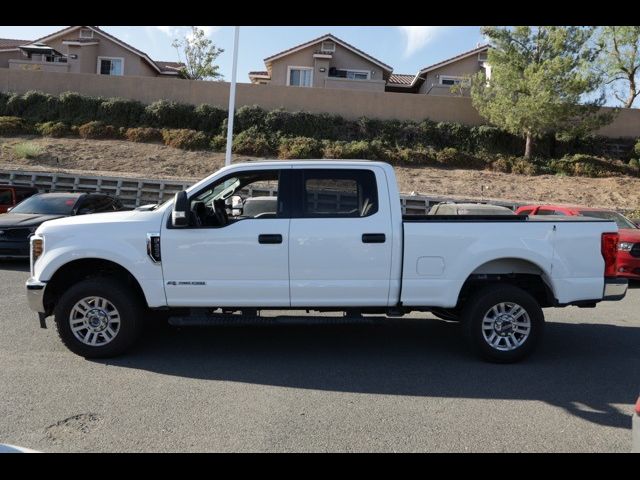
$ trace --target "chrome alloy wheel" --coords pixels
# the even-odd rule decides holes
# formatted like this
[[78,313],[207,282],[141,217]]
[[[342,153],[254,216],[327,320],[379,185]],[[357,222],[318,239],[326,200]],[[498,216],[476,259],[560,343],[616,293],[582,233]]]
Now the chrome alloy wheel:
[[502,302],[491,307],[486,313],[482,322],[482,331],[485,341],[493,348],[500,351],[511,351],[521,346],[527,339],[531,331],[531,321],[527,312],[524,308],[517,304],[509,302]]
[[106,299],[101,297],[92,296],[83,298],[75,304],[71,310],[69,317],[69,321],[70,327],[75,337],[81,342],[86,345],[93,346],[102,346],[111,342],[117,335],[120,329],[120,314],[114,305]]

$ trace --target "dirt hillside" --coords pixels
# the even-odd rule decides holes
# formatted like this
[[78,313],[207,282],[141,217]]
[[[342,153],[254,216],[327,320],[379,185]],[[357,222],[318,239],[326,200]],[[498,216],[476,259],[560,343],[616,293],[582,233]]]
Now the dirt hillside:
[[[96,175],[117,173],[121,175],[161,178],[199,179],[210,174],[224,164],[224,153],[184,151],[159,144],[146,144],[115,140],[86,140],[71,138],[54,139],[48,138],[0,137],[0,169],[27,169],[51,171],[86,171]],[[616,177],[596,179],[549,175],[529,176],[481,171],[397,167],[396,171],[401,192],[429,195],[444,195],[452,197],[481,198],[483,186],[484,198],[512,201],[551,202],[576,204],[632,210],[640,209],[640,178]],[[35,143],[41,147],[43,153],[32,159],[21,159],[15,155],[14,146],[25,141]],[[261,160],[254,157],[234,156],[234,162]]]

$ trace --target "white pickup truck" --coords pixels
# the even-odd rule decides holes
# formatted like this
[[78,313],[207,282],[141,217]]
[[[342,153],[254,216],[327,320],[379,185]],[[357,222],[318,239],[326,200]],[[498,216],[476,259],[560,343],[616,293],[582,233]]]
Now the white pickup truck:
[[[345,315],[384,314],[393,318],[412,311],[431,312],[442,319],[462,322],[471,347],[485,359],[500,362],[515,362],[531,353],[542,335],[544,322],[542,308],[572,305],[593,307],[602,300],[620,300],[626,295],[627,280],[616,278],[617,227],[614,222],[580,217],[532,219],[517,215],[403,216],[393,167],[385,163],[362,161],[310,161],[306,160],[237,164],[224,168],[160,205],[146,206],[133,211],[106,213],[48,221],[38,228],[31,240],[31,276],[26,284],[29,306],[39,314],[41,326],[46,327],[45,318],[53,314],[60,338],[69,349],[85,358],[119,355],[132,346],[146,318],[162,317],[177,325],[203,324],[218,319],[258,318],[262,309],[338,311]],[[255,215],[243,215],[242,207],[248,196],[265,194],[277,201],[265,201]]]

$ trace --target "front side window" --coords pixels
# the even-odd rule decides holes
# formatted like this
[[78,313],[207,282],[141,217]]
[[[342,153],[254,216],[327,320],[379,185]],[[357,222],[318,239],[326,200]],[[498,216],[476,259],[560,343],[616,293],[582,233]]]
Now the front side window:
[[289,85],[293,86],[312,87],[312,68],[291,68],[289,71]]
[[281,218],[285,215],[283,204],[279,198],[280,170],[260,170],[242,172],[223,178],[191,198],[190,205],[191,210],[190,227],[222,227],[235,222],[248,219],[258,219]]
[[374,171],[366,170],[337,170],[332,171],[322,170],[304,170],[303,175],[303,196],[302,217],[330,217],[334,218],[363,217],[372,215],[378,211],[377,186]]
[[580,216],[609,220],[614,221],[617,225],[619,229],[634,229],[638,228],[635,224],[628,219],[622,215],[616,212],[612,211],[579,211]]
[[106,75],[112,75],[119,76],[123,75],[123,59],[109,58],[105,58],[101,57],[99,60],[99,74]]

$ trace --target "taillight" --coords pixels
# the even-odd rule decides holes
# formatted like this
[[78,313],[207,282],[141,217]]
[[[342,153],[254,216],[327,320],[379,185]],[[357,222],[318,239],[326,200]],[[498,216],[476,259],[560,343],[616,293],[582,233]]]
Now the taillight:
[[617,232],[613,233],[602,233],[601,250],[605,263],[604,277],[615,277],[617,270],[617,253],[618,249],[619,235]]

